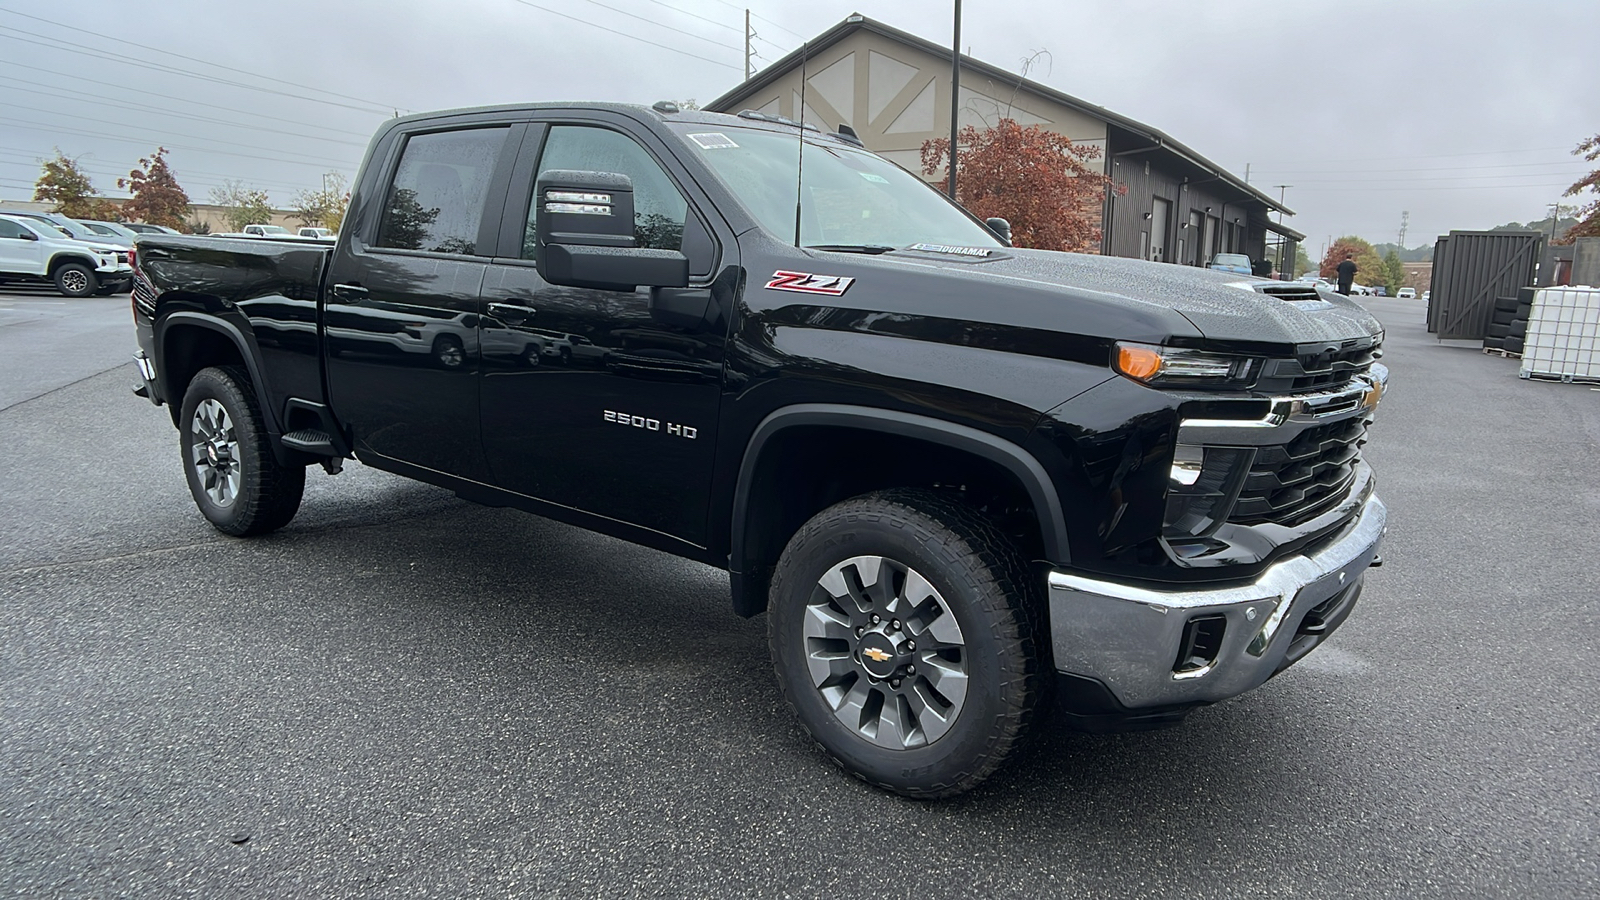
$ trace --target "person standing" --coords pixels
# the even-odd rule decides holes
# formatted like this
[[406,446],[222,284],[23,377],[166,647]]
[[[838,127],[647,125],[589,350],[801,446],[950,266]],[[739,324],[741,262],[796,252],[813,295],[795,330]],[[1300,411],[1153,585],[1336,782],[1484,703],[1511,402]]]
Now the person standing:
[[1352,252],[1346,251],[1343,260],[1337,266],[1338,287],[1337,292],[1344,295],[1349,296],[1351,292],[1354,278],[1358,268],[1352,257]]

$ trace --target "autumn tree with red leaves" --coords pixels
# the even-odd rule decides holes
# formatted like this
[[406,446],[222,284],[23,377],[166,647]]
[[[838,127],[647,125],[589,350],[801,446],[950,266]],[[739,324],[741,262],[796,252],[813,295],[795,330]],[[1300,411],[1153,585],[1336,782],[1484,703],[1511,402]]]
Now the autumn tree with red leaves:
[[152,158],[140,158],[138,168],[132,169],[127,177],[118,179],[118,187],[129,189],[133,198],[122,205],[124,214],[149,224],[181,229],[190,210],[190,199],[176,180],[165,160],[166,149],[160,146]]
[[[1579,222],[1568,231],[1557,243],[1571,243],[1580,237],[1600,237],[1600,195],[1600,173],[1600,168],[1589,173],[1566,190],[1562,196],[1578,196],[1586,191],[1594,192],[1589,202],[1578,210]],[[1572,155],[1582,155],[1585,160],[1593,162],[1600,159],[1600,133],[1582,141],[1574,151]]]
[[1337,282],[1337,267],[1349,252],[1357,266],[1355,283],[1367,285],[1386,284],[1385,263],[1371,243],[1357,236],[1342,236],[1332,243],[1320,264],[1319,275]]
[[[969,124],[958,133],[958,159],[957,202],[980,219],[996,217],[1008,219],[1014,246],[1053,250],[1078,251],[1097,249],[1102,237],[1099,212],[1110,180],[1089,163],[1102,155],[1098,147],[1075,144],[1067,137],[1037,125],[1022,127],[1014,119],[1002,118],[995,126],[980,130]],[[924,175],[948,174],[949,139],[933,139],[923,143],[921,157]]]

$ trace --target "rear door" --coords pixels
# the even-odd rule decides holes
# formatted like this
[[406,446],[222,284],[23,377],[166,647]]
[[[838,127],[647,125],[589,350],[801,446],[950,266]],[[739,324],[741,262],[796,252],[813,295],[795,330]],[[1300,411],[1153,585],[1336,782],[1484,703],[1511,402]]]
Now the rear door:
[[[623,117],[596,115],[587,119],[556,119],[533,125],[511,188],[501,246],[486,275],[480,337],[484,350],[482,408],[485,448],[496,483],[519,493],[704,545],[727,323],[736,272],[732,238],[690,179],[655,136]],[[645,248],[680,250],[690,259],[691,284],[687,289],[615,291],[549,285],[540,278],[534,264],[535,230],[531,193],[538,171],[572,169],[628,174],[634,184],[636,245]]]
[[341,421],[352,429],[358,452],[480,482],[488,479],[478,420],[480,352],[477,333],[479,296],[500,221],[506,186],[525,125],[483,123],[406,133],[391,144],[384,164],[388,177],[377,185],[383,205],[337,247],[330,268],[324,315],[324,335],[330,400]]

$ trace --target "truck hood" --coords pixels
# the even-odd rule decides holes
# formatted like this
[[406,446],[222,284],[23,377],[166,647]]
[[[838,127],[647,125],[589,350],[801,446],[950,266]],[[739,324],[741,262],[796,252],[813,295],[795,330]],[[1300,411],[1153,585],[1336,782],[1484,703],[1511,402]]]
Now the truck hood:
[[1007,248],[984,258],[951,253],[899,250],[874,257],[815,252],[831,261],[852,257],[857,269],[894,268],[911,280],[935,268],[943,281],[960,283],[968,300],[962,317],[978,321],[1031,326],[1132,340],[1203,337],[1207,342],[1293,344],[1347,340],[1378,334],[1382,325],[1351,299],[1296,282],[1279,282],[1253,276],[1123,258]]

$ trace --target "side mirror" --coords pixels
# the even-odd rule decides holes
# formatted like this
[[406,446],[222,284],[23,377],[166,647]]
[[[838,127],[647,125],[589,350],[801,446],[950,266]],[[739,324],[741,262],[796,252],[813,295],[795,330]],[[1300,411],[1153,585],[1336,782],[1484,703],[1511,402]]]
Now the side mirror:
[[688,259],[678,251],[637,249],[632,179],[623,174],[572,170],[549,170],[539,177],[535,190],[537,244],[534,257],[541,277],[550,284],[630,292],[640,287],[685,287],[688,283]]
[[987,227],[1009,245],[1011,242],[1011,227],[1009,221],[1003,218],[997,217],[991,217],[986,220]]
[[22,230],[19,238],[25,241],[35,241],[40,240],[38,236],[32,232],[27,230]]

